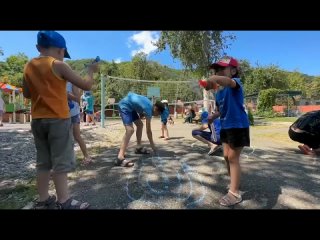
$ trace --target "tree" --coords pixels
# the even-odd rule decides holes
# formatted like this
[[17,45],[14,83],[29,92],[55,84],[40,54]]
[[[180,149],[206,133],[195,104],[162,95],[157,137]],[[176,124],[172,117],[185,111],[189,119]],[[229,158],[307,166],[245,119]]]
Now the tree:
[[211,63],[219,58],[224,54],[224,50],[229,47],[228,40],[234,40],[236,36],[232,35],[223,36],[222,31],[161,31],[160,37],[158,41],[154,43],[158,48],[158,52],[165,50],[167,46],[169,46],[172,57],[180,59],[185,68],[194,71],[198,72],[200,76],[206,75],[208,71],[208,67]]
[[3,81],[8,82],[8,83],[21,88],[22,84],[23,72],[25,64],[28,62],[28,58],[24,53],[20,53],[16,55],[12,55],[7,58],[6,61],[2,66],[0,73],[0,77]]
[[251,69],[245,77],[245,82],[244,87],[246,91],[246,94],[251,94],[256,93],[262,90],[267,90],[265,89],[273,88],[285,90],[288,89],[288,78],[287,74],[278,67],[274,65],[270,65],[272,66],[264,67],[260,67],[254,68],[251,72]]
[[320,91],[320,77],[316,77],[312,82],[313,83],[309,84],[309,89],[308,93],[310,98],[314,99],[318,99],[320,96],[319,89]]
[[277,94],[278,94],[282,91],[281,90],[273,88],[269,88],[271,89],[262,90],[259,92],[258,101],[258,105],[257,107],[259,112],[265,112],[272,111],[272,107],[275,105]]
[[0,48],[0,56],[3,56],[4,54],[4,53],[1,47]]

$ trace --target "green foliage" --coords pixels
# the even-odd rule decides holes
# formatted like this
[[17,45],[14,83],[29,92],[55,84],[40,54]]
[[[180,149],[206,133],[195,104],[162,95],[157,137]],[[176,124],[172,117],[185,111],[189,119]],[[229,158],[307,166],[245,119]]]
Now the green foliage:
[[23,70],[25,65],[28,61],[28,57],[24,54],[22,53],[18,53],[20,54],[10,56],[7,58],[5,62],[1,63],[0,74],[0,81],[8,83],[18,87],[22,87]]
[[172,56],[176,58],[180,59],[185,68],[199,73],[199,76],[206,75],[208,70],[208,66],[214,61],[218,59],[223,53],[224,55],[224,50],[229,47],[228,40],[234,40],[236,36],[232,35],[223,35],[221,31],[162,31],[159,40],[154,44],[158,47],[158,51],[162,51],[166,49],[169,45]]
[[278,116],[277,113],[273,112],[275,111],[269,110],[264,111],[258,110],[256,113],[257,116],[267,118],[272,118]]
[[258,104],[257,108],[259,112],[267,112],[272,111],[272,107],[275,105],[276,95],[280,93],[281,91],[281,90],[273,88],[269,88],[271,89],[261,90],[259,93],[258,100]]
[[245,75],[245,82],[244,86],[246,90],[246,94],[252,94],[260,91],[263,90],[272,88],[283,89],[283,90],[288,89],[289,85],[287,79],[287,74],[276,66],[274,65],[270,65],[272,66],[264,67],[259,67],[251,69],[247,68],[247,72],[243,75]]

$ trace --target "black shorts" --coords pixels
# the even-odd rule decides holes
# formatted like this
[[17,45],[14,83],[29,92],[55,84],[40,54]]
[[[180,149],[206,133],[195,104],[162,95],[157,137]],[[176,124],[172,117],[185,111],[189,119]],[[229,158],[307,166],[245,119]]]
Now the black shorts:
[[249,128],[234,128],[230,129],[221,129],[220,134],[220,139],[222,143],[225,143],[229,145],[234,148],[248,146],[250,146],[250,139]]
[[288,133],[290,138],[294,141],[300,142],[300,143],[308,145],[311,148],[316,149],[320,147],[320,136],[318,135],[313,135],[307,132],[301,132],[301,133],[293,131],[290,126]]

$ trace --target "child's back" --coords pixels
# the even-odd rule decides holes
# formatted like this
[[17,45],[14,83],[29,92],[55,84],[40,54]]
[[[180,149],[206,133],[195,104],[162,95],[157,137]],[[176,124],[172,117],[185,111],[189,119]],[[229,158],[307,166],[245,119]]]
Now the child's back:
[[52,67],[53,62],[57,59],[47,56],[40,57],[34,58],[26,65],[24,78],[28,85],[30,90],[32,105],[31,111],[33,119],[44,118],[53,118],[66,119],[70,117],[68,105],[67,100],[66,85],[67,81],[59,77],[53,72]]

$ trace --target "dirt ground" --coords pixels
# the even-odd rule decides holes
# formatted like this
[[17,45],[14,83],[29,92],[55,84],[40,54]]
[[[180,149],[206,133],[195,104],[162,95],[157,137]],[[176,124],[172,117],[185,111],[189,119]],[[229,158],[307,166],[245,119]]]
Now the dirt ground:
[[[159,151],[157,155],[134,155],[135,135],[131,140],[127,159],[135,161],[135,166],[131,168],[115,167],[113,163],[116,158],[124,131],[122,124],[119,120],[107,121],[105,130],[99,127],[82,127],[82,131],[88,144],[90,153],[94,156],[95,163],[86,167],[79,165],[76,171],[70,175],[70,192],[76,199],[88,201],[93,209],[226,209],[219,205],[218,201],[227,191],[229,181],[221,151],[215,156],[207,156],[209,148],[191,137],[191,130],[197,126],[193,124],[184,124],[178,120],[173,127],[169,125],[170,140],[166,141],[159,139],[160,133],[160,119],[154,119],[152,123],[153,135]],[[241,184],[242,202],[233,208],[238,209],[320,209],[320,181],[319,158],[315,158],[301,154],[298,150],[298,143],[290,140],[287,133],[290,123],[260,123],[250,129],[251,141],[251,147],[244,149],[240,160],[242,169]],[[144,128],[143,143],[149,146]],[[82,154],[78,153],[79,158]]]

